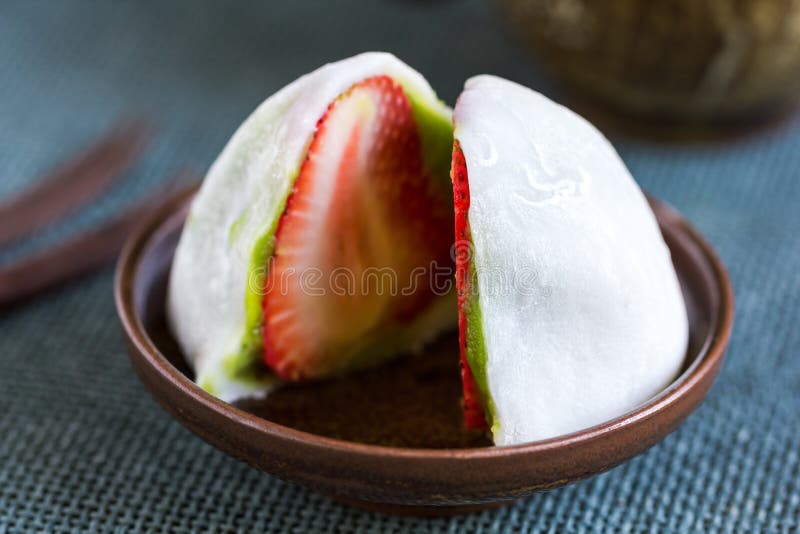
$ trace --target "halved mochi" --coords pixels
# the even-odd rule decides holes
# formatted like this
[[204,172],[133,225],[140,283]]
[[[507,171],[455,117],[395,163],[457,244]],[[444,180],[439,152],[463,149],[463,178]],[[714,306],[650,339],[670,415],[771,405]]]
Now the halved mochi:
[[367,53],[325,66],[302,77],[266,100],[241,126],[211,168],[192,206],[174,260],[168,293],[168,315],[171,328],[195,372],[198,385],[226,401],[267,390],[274,376],[291,380],[323,378],[416,349],[443,330],[455,324],[455,295],[434,284],[433,275],[451,264],[452,204],[449,170],[452,139],[450,112],[419,74],[388,53]]
[[469,80],[454,109],[455,138],[452,177],[454,183],[457,245],[457,267],[466,424],[473,427],[489,425],[496,445],[516,444],[562,435],[607,421],[636,407],[666,387],[680,371],[687,345],[688,329],[686,310],[670,256],[646,199],[609,142],[583,118],[527,88],[497,77],[479,76]]

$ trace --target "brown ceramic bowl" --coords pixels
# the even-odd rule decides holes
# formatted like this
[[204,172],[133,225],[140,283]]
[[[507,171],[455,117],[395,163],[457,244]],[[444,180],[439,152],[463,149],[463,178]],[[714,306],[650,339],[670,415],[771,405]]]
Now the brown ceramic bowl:
[[658,201],[651,201],[680,277],[690,319],[690,344],[683,373],[671,386],[642,406],[609,422],[571,434],[529,444],[492,448],[484,437],[463,431],[460,420],[457,342],[446,335],[421,358],[408,358],[388,366],[330,382],[287,387],[261,401],[242,402],[234,406],[218,400],[195,385],[185,361],[166,328],[164,307],[166,283],[171,261],[193,191],[187,191],[167,201],[132,235],[119,260],[115,289],[117,308],[128,341],[133,365],[149,391],[168,412],[204,440],[260,470],[351,504],[389,513],[438,514],[465,512],[499,505],[540,490],[557,487],[607,470],[651,447],[674,429],[700,404],[719,371],[732,326],[733,295],[725,269],[710,247],[678,213]]

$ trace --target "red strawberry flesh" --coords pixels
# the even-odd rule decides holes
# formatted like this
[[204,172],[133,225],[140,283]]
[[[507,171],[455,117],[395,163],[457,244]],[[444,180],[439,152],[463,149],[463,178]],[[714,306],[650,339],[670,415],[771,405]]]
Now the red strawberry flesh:
[[456,282],[458,298],[460,365],[462,378],[464,419],[466,427],[470,429],[483,429],[488,427],[481,401],[481,393],[467,359],[467,349],[468,323],[466,307],[472,292],[471,265],[471,239],[467,216],[470,204],[470,194],[467,168],[463,153],[457,141],[453,146],[452,167],[452,177],[455,213],[455,240]]
[[380,342],[430,304],[436,295],[428,277],[419,273],[419,267],[450,264],[449,248],[452,237],[452,211],[446,197],[426,170],[420,136],[410,102],[401,86],[387,76],[376,76],[355,85],[330,104],[320,120],[276,231],[274,254],[269,263],[263,307],[264,358],[268,366],[281,378],[293,380],[322,378],[371,362],[374,347],[391,344],[391,340]]

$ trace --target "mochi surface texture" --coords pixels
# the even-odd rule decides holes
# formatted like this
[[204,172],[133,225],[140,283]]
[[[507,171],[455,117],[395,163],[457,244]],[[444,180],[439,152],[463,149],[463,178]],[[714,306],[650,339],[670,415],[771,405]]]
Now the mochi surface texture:
[[530,89],[500,78],[483,75],[468,80],[454,110],[455,138],[465,156],[470,198],[468,221],[473,248],[471,277],[477,290],[469,294],[465,312],[477,315],[482,333],[468,337],[467,358],[473,374],[483,383],[485,410],[496,445],[511,445],[563,435],[602,423],[634,409],[667,387],[680,371],[687,347],[688,325],[685,306],[670,254],[644,196],[608,140],[585,119]]
[[[393,56],[385,53],[367,53],[326,65],[283,88],[260,105],[235,133],[209,171],[193,203],[174,258],[168,292],[167,312],[170,326],[202,388],[226,401],[267,391],[273,381],[263,362],[262,325],[262,301],[267,262],[271,257],[280,220],[320,120],[335,100],[357,83],[378,76],[387,77],[401,86],[410,103],[420,127],[421,144],[428,167],[442,167],[443,183],[449,197],[448,167],[452,134],[451,110],[441,103],[422,76]],[[442,330],[455,324],[453,294],[437,299],[395,334],[395,344],[383,344],[395,352],[413,350]]]

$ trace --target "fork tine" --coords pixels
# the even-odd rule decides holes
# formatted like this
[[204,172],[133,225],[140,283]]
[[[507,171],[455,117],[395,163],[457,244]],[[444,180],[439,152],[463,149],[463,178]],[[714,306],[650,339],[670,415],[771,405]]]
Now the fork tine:
[[68,214],[72,210],[89,201],[112,183],[114,179],[130,167],[145,147],[152,131],[143,119],[121,119],[95,142],[72,159],[57,166],[35,184],[15,197],[0,203],[0,247],[13,242]]

